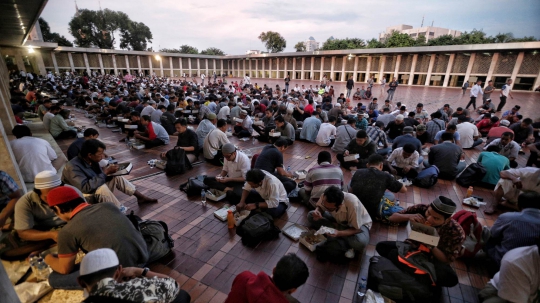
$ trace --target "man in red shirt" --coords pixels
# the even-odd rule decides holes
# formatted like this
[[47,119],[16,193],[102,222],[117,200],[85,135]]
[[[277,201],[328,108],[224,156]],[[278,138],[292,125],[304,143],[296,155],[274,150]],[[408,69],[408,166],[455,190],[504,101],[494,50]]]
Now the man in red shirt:
[[248,271],[241,272],[234,280],[228,297],[224,303],[280,303],[299,302],[291,296],[298,288],[305,283],[309,275],[309,271],[305,263],[293,253],[286,255],[279,260],[276,266],[273,270],[271,277],[262,271],[256,275]]
[[497,116],[493,116],[489,118],[484,118],[477,123],[476,125],[478,129],[482,136],[487,136],[490,130],[494,127],[500,126],[499,125],[499,119]]
[[308,103],[309,104],[305,106],[304,111],[305,118],[310,117],[313,113],[314,109],[313,104],[313,100],[309,100]]
[[487,135],[487,139],[486,144],[488,144],[492,141],[501,137],[501,135],[505,132],[512,132],[514,131],[507,127],[511,124],[508,120],[500,120],[498,126],[495,126],[490,129]]

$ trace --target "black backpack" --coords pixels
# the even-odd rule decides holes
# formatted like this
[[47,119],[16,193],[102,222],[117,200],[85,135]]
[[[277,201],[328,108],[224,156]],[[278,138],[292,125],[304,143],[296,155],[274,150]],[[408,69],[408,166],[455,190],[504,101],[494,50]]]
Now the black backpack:
[[370,259],[367,288],[380,293],[383,296],[400,303],[411,302],[431,302],[434,295],[434,288],[427,283],[419,280],[411,274],[403,271],[399,268],[390,260],[384,257],[375,256]]
[[204,191],[211,189],[206,185],[204,184],[204,180],[206,177],[206,175],[202,175],[198,176],[189,178],[187,182],[180,185],[179,188],[181,191],[185,192],[188,197],[196,196],[201,194],[201,190],[206,190]]
[[346,240],[342,238],[336,237],[327,237],[327,241],[317,246],[316,245],[315,253],[317,258],[320,262],[324,262],[329,261],[335,263],[346,263],[351,260],[344,255],[350,248]]
[[242,237],[242,243],[247,246],[254,247],[258,245],[261,241],[270,240],[277,238],[281,232],[274,224],[272,216],[264,212],[252,211],[248,217],[242,221],[236,230],[237,234]]
[[165,171],[166,175],[171,176],[175,175],[182,174],[186,171],[186,168],[191,169],[191,165],[184,150],[178,146],[166,152],[167,164],[166,162]]
[[148,220],[143,220],[132,212],[128,216],[128,218],[134,225],[137,230],[140,231],[146,243],[149,257],[147,263],[150,263],[160,259],[169,253],[174,245],[174,241],[169,234],[167,225],[164,221]]
[[419,187],[425,188],[429,188],[436,184],[438,180],[439,169],[434,165],[433,165],[420,172],[417,176],[417,177],[412,180],[412,184]]
[[479,163],[472,163],[456,178],[456,182],[460,185],[464,187],[467,187],[472,186],[479,182],[483,179],[487,172],[483,165]]

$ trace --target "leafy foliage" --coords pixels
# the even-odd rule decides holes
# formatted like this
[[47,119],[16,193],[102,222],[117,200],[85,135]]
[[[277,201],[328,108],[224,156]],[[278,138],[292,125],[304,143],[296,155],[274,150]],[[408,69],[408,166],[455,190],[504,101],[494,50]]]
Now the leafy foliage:
[[385,46],[385,44],[381,42],[377,39],[375,38],[373,38],[367,42],[366,48],[384,48]]
[[301,42],[296,43],[294,47],[296,50],[296,52],[304,52],[306,51],[306,47],[304,43],[305,42],[299,41]]
[[165,48],[158,50],[161,52],[175,53],[194,54],[199,54],[198,49],[192,46],[186,45],[181,45],[180,48],[176,49],[175,48],[169,49]]
[[267,33],[263,32],[257,37],[265,44],[266,49],[271,53],[275,53],[282,52],[286,47],[286,41],[283,36],[276,32],[270,31],[265,32]]
[[120,34],[120,48],[138,50],[145,50],[148,42],[151,42],[152,34],[149,28],[143,22],[135,22],[130,19],[127,14],[118,11],[114,11],[107,9],[96,11],[85,9],[80,9],[78,15],[74,16],[69,23],[69,31],[75,38],[75,44],[81,47],[95,47],[113,49],[116,41],[115,35]]
[[346,38],[344,39],[330,39],[326,40],[321,48],[321,50],[330,50],[351,49],[356,49],[363,48],[367,45],[363,39],[355,38]]
[[224,56],[225,54],[221,49],[213,47],[210,47],[206,49],[201,51],[200,53],[204,55],[215,55]]
[[72,47],[73,43],[63,36],[58,33],[54,32],[51,32],[49,24],[42,18],[40,16],[39,21],[40,27],[43,38],[45,42],[52,42],[56,43],[60,46],[68,46]]

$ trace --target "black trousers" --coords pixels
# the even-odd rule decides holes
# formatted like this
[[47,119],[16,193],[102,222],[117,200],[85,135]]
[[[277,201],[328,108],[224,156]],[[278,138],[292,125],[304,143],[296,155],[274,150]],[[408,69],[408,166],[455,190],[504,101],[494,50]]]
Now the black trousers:
[[251,135],[252,134],[248,131],[242,128],[242,126],[237,126],[239,125],[235,126],[234,125],[234,130],[237,135],[238,138],[250,137]]
[[230,187],[234,190],[226,192],[226,199],[230,204],[235,205],[239,203],[242,195],[244,182],[230,182],[222,183],[217,181],[215,177],[208,177],[204,179],[204,184],[213,189],[218,189],[216,190],[224,191],[226,187]]
[[[433,263],[437,280],[436,282],[437,286],[446,287],[452,287],[458,284],[458,279],[457,275],[450,265],[439,261],[433,258]],[[398,253],[396,243],[395,241],[381,241],[376,246],[376,250],[378,254],[390,260],[400,268],[404,271],[413,274],[415,269],[403,264],[398,261]],[[425,281],[430,284],[429,278]],[[422,275],[420,275],[414,275],[418,277]]]
[[155,139],[150,141],[146,141],[145,144],[145,148],[150,148],[158,146],[165,145],[164,141],[158,138]]
[[500,102],[498,106],[497,107],[497,112],[499,112],[503,110],[501,109],[505,106],[507,99],[507,97],[505,96],[501,96],[500,98]]
[[395,166],[392,167],[395,169],[396,169],[398,175],[402,177],[405,177],[412,180],[413,179],[417,177],[418,173],[418,171],[417,170],[413,168],[411,169],[406,173],[403,172],[403,169]]
[[191,301],[191,296],[184,290],[180,289],[180,290],[176,297],[171,303],[190,303]]
[[475,108],[476,110],[476,97],[472,96],[471,95],[469,103],[467,104],[466,108],[467,110],[469,106],[472,105],[474,110]]
[[538,157],[538,153],[532,151],[531,150],[530,155],[526,164],[526,166],[532,166],[534,164],[538,167],[540,167],[540,162]]
[[62,131],[59,135],[54,138],[58,140],[65,139],[76,138],[77,136],[77,132],[74,130],[68,130],[66,131]]
[[285,176],[282,176],[277,173],[272,174],[281,181],[287,193],[288,194],[294,190],[297,186],[297,183],[293,180]]
[[224,158],[221,150],[218,150],[216,155],[215,155],[213,159],[209,159],[205,158],[205,159],[207,162],[212,164],[216,166],[223,166],[223,164]]
[[355,166],[359,169],[362,168],[366,168],[366,165],[360,161],[360,162],[349,161],[345,161],[344,158],[345,157],[344,154],[337,154],[336,157],[340,164],[343,168],[349,169],[353,166]]

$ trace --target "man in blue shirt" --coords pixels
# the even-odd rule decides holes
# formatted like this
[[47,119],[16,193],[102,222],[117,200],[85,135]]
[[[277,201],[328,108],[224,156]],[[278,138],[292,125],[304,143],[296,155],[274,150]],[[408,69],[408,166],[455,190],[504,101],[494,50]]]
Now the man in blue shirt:
[[486,245],[485,250],[490,258],[496,262],[498,268],[505,253],[515,248],[534,245],[536,240],[540,237],[540,204],[537,202],[540,201],[540,193],[530,191],[519,194],[518,201],[518,206],[521,212],[511,212],[502,214],[495,222],[491,229],[491,237]]

